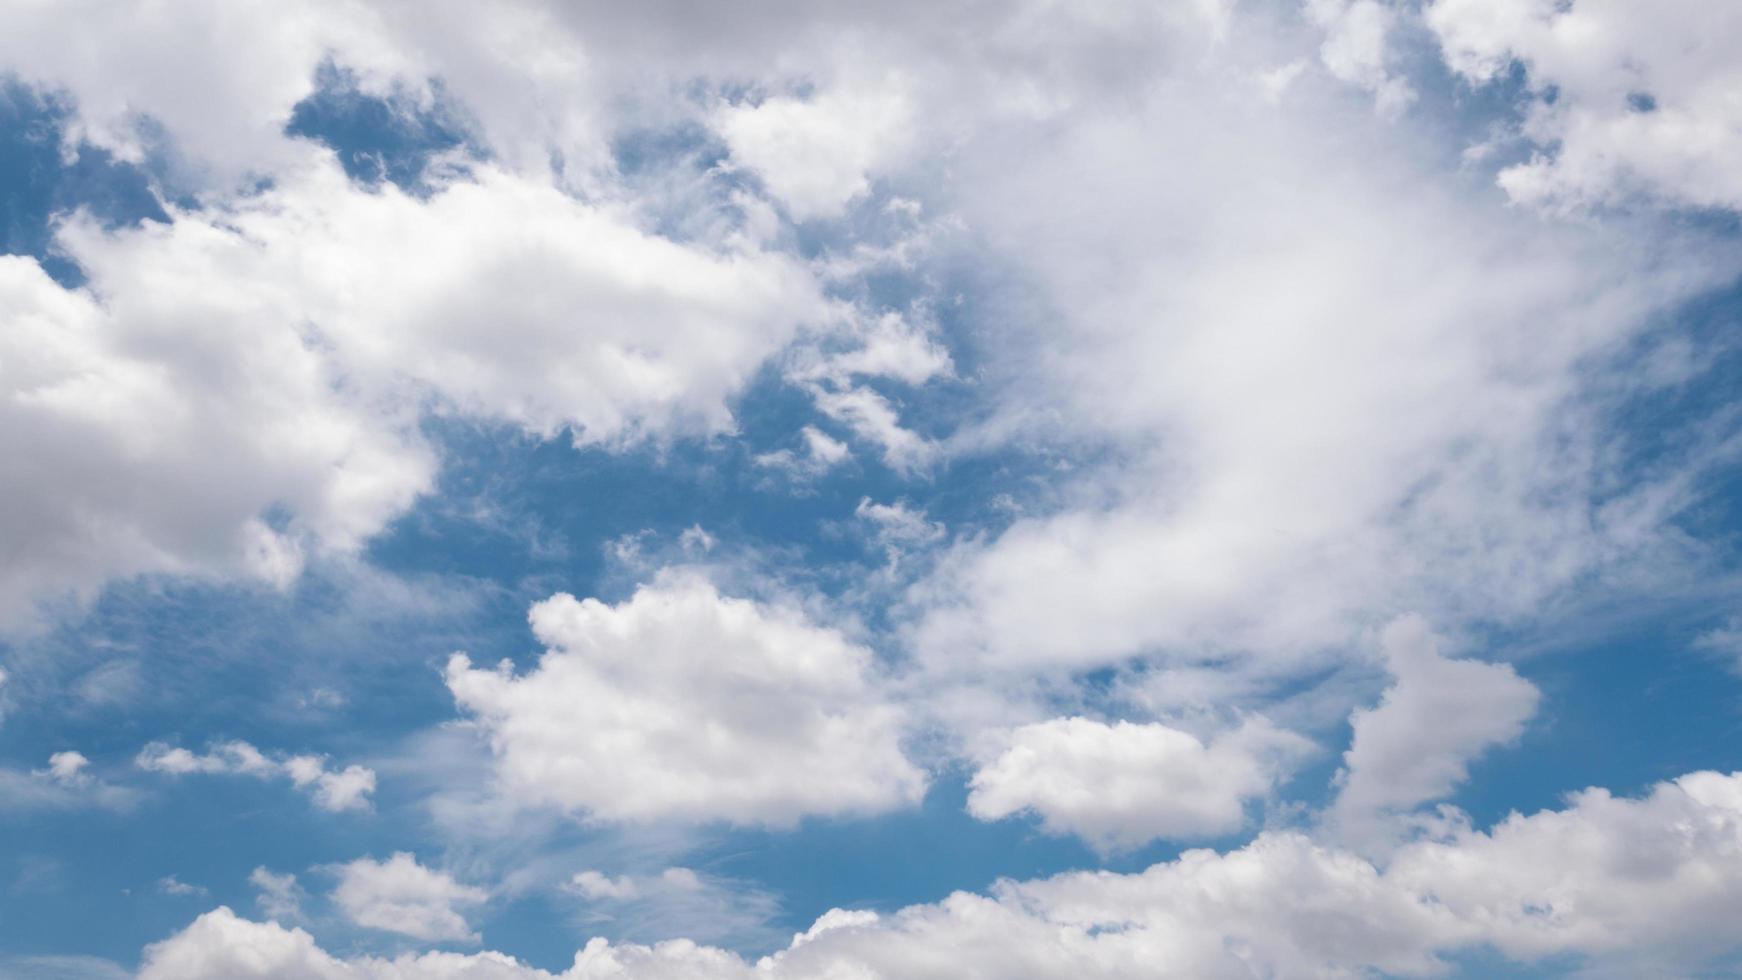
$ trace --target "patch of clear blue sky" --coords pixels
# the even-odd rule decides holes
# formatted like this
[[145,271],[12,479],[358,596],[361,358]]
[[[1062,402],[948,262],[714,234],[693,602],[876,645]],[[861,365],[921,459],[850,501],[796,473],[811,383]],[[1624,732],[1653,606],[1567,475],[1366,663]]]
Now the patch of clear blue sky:
[[329,62],[317,70],[317,91],[295,107],[285,131],[290,135],[315,140],[332,147],[349,178],[369,186],[387,181],[410,193],[428,192],[427,171],[437,157],[460,149],[463,158],[481,159],[485,152],[470,140],[463,112],[448,99],[441,84],[432,82],[428,93],[396,92],[385,98],[364,93],[354,72]]
[[109,228],[149,220],[165,221],[168,217],[151,190],[148,175],[138,167],[114,159],[108,152],[87,144],[67,145],[65,127],[69,108],[59,99],[0,76],[0,253],[35,257],[49,274],[65,285],[81,284],[84,276],[73,262],[53,249],[52,238],[55,218],[81,208]]

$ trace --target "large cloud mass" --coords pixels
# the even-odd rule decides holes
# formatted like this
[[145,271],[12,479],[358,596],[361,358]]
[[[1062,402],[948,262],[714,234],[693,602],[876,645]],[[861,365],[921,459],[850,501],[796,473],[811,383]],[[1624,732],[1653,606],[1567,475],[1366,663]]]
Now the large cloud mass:
[[305,150],[271,189],[221,208],[175,211],[172,222],[112,231],[75,219],[57,238],[91,278],[82,289],[58,286],[27,258],[0,258],[7,325],[0,338],[0,450],[16,463],[0,473],[8,548],[0,563],[0,613],[116,577],[148,572],[243,575],[281,584],[294,577],[311,551],[353,551],[430,487],[436,462],[415,424],[427,410],[507,423],[546,437],[568,430],[578,442],[609,444],[729,430],[728,398],[805,324],[825,324],[833,315],[800,265],[739,240],[687,246],[640,231],[628,216],[487,167],[418,199],[389,186],[370,191],[351,185],[329,154]]

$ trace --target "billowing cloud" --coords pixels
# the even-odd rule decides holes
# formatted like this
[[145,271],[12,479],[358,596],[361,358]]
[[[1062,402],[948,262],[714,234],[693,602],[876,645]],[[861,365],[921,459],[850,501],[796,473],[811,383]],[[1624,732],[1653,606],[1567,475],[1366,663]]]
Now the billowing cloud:
[[826,324],[834,315],[800,265],[737,242],[710,248],[680,244],[638,230],[624,215],[487,167],[424,198],[352,186],[329,154],[305,150],[268,190],[222,207],[174,211],[173,222],[112,231],[79,219],[60,229],[59,244],[91,277],[88,287],[70,290],[53,282],[30,259],[0,256],[0,291],[10,326],[0,337],[0,453],[29,463],[5,468],[0,489],[11,503],[0,527],[12,545],[0,565],[0,606],[11,606],[143,572],[244,575],[283,585],[313,552],[352,552],[429,488],[437,462],[415,429],[423,412],[466,415],[599,445],[729,430],[728,399],[805,324]]
[[[1269,833],[1227,854],[1198,850],[1132,875],[1082,871],[1030,882],[1001,882],[990,895],[958,893],[935,905],[913,906],[892,914],[830,912],[785,949],[757,963],[680,939],[652,946],[591,941],[561,978],[661,978],[938,977],[1071,976],[1089,978],[1397,975],[1428,976],[1444,972],[1442,955],[1489,944],[1517,963],[1567,955],[1636,974],[1690,972],[1738,942],[1729,925],[1742,911],[1742,776],[1703,772],[1658,785],[1641,799],[1617,799],[1598,789],[1574,795],[1565,810],[1511,816],[1486,833],[1465,829],[1403,847],[1385,867],[1290,832]],[[552,975],[499,956],[339,960],[319,950],[306,933],[246,922],[221,908],[147,951],[142,980],[310,976],[339,980],[436,978],[463,967],[506,980],[544,980]]]
[[1288,762],[1307,748],[1305,740],[1255,719],[1206,743],[1191,733],[1162,724],[1106,723],[1073,716],[1024,726],[1009,733],[1004,751],[973,774],[967,808],[977,819],[994,820],[1027,811],[1038,814],[1048,831],[1075,834],[1104,849],[1137,846],[1158,838],[1181,840],[1209,838],[1238,832],[1246,825],[1248,804],[1272,791]]
[[605,820],[662,819],[788,825],[803,815],[876,813],[917,801],[927,780],[901,751],[902,713],[879,694],[872,654],[831,629],[812,624],[796,609],[725,596],[696,572],[672,569],[617,605],[559,594],[534,606],[529,617],[535,634],[548,648],[534,669],[517,676],[506,663],[495,670],[475,669],[463,654],[452,657],[446,679],[458,705],[473,716],[491,741],[503,793],[526,803],[555,805]]
[[1637,198],[1699,208],[1742,209],[1742,107],[1735,97],[1742,75],[1733,51],[1742,33],[1742,12],[1730,4],[1683,0],[1644,5],[1615,2],[1567,3],[1550,0],[1436,0],[1425,9],[1426,20],[1441,42],[1447,63],[1462,77],[1477,84],[1496,83],[1518,65],[1531,91],[1521,133],[1537,148],[1528,161],[1502,169],[1499,183],[1517,201],[1554,208],[1623,204]]

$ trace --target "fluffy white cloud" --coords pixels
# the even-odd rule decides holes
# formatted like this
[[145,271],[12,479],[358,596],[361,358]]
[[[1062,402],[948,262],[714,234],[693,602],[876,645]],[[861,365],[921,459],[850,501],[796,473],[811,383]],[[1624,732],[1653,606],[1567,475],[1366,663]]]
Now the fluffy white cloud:
[[1515,200],[1565,208],[1617,203],[1642,195],[1675,205],[1742,209],[1742,106],[1735,97],[1742,75],[1734,50],[1742,43],[1742,13],[1733,4],[1678,0],[1643,5],[1617,0],[1434,0],[1424,15],[1440,39],[1448,65],[1468,80],[1487,84],[1520,64],[1533,93],[1523,124],[1523,135],[1540,149],[1529,161],[1503,169],[1499,182]]
[[141,572],[244,574],[283,585],[313,551],[353,551],[429,487],[436,463],[414,426],[427,410],[506,422],[547,438],[567,429],[577,442],[608,444],[728,430],[728,398],[805,324],[827,325],[835,316],[802,266],[732,239],[711,247],[683,245],[639,231],[625,214],[486,167],[422,200],[387,186],[374,193],[350,185],[329,154],[306,150],[263,192],[220,207],[175,211],[173,223],[110,231],[78,219],[61,228],[57,241],[91,276],[88,288],[65,290],[26,258],[0,257],[0,299],[9,313],[0,341],[0,452],[22,463],[0,471],[0,490],[10,502],[0,526],[11,546],[0,564],[0,614],[39,599]]
[[727,142],[735,161],[755,171],[796,220],[832,216],[868,189],[867,174],[885,161],[902,157],[911,125],[912,103],[902,84],[893,80],[879,84],[836,86],[806,99],[778,95],[753,103],[723,106],[715,113],[714,126]]
[[1515,740],[1537,708],[1540,692],[1508,665],[1446,658],[1438,654],[1439,643],[1420,616],[1399,618],[1386,628],[1380,640],[1393,681],[1377,707],[1357,710],[1350,719],[1354,736],[1339,777],[1343,786],[1327,817],[1349,834],[1373,833],[1373,821],[1446,795],[1466,778],[1469,763],[1491,747]]
[[376,774],[369,768],[353,764],[341,770],[328,770],[324,756],[301,755],[278,758],[269,757],[247,742],[236,740],[216,744],[203,754],[157,742],[151,743],[141,750],[135,761],[140,769],[177,776],[192,774],[243,775],[261,779],[288,778],[294,786],[311,794],[319,806],[329,811],[366,810],[371,806],[369,798],[376,788]]
[[813,625],[796,609],[724,596],[696,572],[671,569],[616,606],[559,594],[532,607],[529,621],[546,650],[535,669],[517,677],[506,662],[497,670],[474,669],[463,654],[451,658],[446,679],[459,707],[474,715],[491,741],[503,790],[519,801],[557,805],[607,820],[665,819],[788,825],[805,814],[849,814],[882,811],[918,800],[927,780],[900,749],[902,714],[879,695],[871,653],[830,629]]
[[[146,249],[160,261],[144,279],[114,251],[144,239],[108,236],[81,225],[65,240],[94,266],[93,289],[64,290],[28,258],[0,256],[0,301],[9,313],[0,341],[0,452],[19,463],[0,470],[0,491],[9,501],[0,525],[9,546],[0,564],[0,616],[17,616],[31,600],[95,586],[107,578],[149,572],[234,573],[283,584],[301,568],[304,538],[347,549],[405,507],[428,482],[434,462],[413,436],[340,387],[333,366],[304,340],[294,316],[276,318],[250,284],[202,262],[201,249]],[[100,250],[116,263],[114,277],[105,274]],[[290,526],[273,526],[274,510],[291,517]]]
[[[1658,785],[1644,799],[1617,799],[1598,789],[1576,794],[1565,810],[1511,816],[1486,833],[1461,828],[1445,838],[1408,844],[1384,867],[1293,833],[1269,833],[1233,852],[1193,851],[1134,875],[1084,871],[1030,882],[1000,882],[988,897],[960,892],[935,905],[912,906],[890,915],[831,912],[785,949],[755,964],[681,939],[648,947],[591,941],[561,978],[725,978],[1069,976],[1091,978],[1399,975],[1426,976],[1443,972],[1442,954],[1489,944],[1516,962],[1567,955],[1632,975],[1686,974],[1738,944],[1730,924],[1742,911],[1742,776],[1703,772]],[[306,933],[245,922],[221,908],[147,951],[141,980],[315,977],[336,980],[477,976],[530,980],[552,976],[500,956],[338,960],[320,951]]]
[[1394,7],[1379,0],[1307,0],[1305,7],[1308,14],[1327,34],[1320,51],[1321,62],[1335,77],[1371,90],[1374,94],[1377,108],[1383,115],[1394,116],[1417,97],[1407,80],[1394,70],[1391,46],[1398,16]]
[[973,775],[967,810],[981,820],[996,820],[1025,810],[1038,814],[1049,832],[1075,834],[1103,849],[1134,847],[1158,838],[1180,840],[1213,837],[1236,832],[1246,825],[1248,804],[1272,791],[1286,763],[1306,749],[1305,740],[1255,719],[1206,743],[1190,733],[1161,724],[1105,723],[1074,716],[1023,726],[1009,733],[1006,749]]
[[485,890],[460,883],[447,874],[424,867],[410,853],[398,852],[382,863],[364,857],[341,866],[333,898],[349,919],[359,926],[393,932],[424,940],[476,942],[478,935],[470,929],[461,908],[480,904],[489,897]]

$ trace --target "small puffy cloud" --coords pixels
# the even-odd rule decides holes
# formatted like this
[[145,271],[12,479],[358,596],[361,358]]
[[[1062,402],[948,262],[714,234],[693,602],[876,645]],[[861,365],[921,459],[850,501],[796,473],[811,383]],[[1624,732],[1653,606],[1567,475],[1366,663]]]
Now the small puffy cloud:
[[801,431],[803,450],[782,449],[754,456],[754,463],[761,467],[787,472],[795,477],[814,479],[851,458],[851,449],[844,443],[835,439],[813,426],[805,426]]
[[640,890],[634,879],[627,876],[609,877],[595,870],[584,870],[573,875],[568,886],[578,894],[590,899],[631,899],[639,896]]
[[1206,743],[1190,733],[1161,724],[1105,723],[1074,716],[1024,726],[1009,733],[1005,750],[973,775],[967,810],[981,820],[997,820],[1023,811],[1036,813],[1047,831],[1076,835],[1104,850],[1135,847],[1158,838],[1188,841],[1234,833],[1246,825],[1248,804],[1271,793],[1288,762],[1308,746],[1304,739],[1255,719]]
[[897,312],[886,312],[879,316],[861,321],[829,338],[830,349],[807,347],[794,350],[785,374],[789,380],[804,382],[827,381],[842,385],[855,378],[884,378],[910,385],[918,385],[953,371],[953,362],[948,351],[935,336],[935,327],[924,321],[917,322]]
[[134,790],[104,781],[90,772],[90,760],[79,751],[63,750],[51,754],[45,767],[27,772],[0,768],[0,810],[76,809],[90,806],[122,811],[132,806],[139,796]]
[[319,805],[328,810],[341,811],[352,809],[367,809],[370,805],[369,797],[376,788],[376,776],[373,770],[359,765],[350,765],[339,771],[326,770],[324,757],[303,755],[289,758],[282,763],[283,770],[298,788],[312,791]]
[[534,605],[529,616],[534,633],[548,648],[534,669],[517,677],[506,663],[495,670],[476,669],[463,654],[450,659],[445,677],[458,705],[474,716],[491,741],[502,791],[520,802],[559,806],[605,820],[664,819],[788,825],[804,815],[875,813],[918,801],[927,781],[901,749],[903,714],[878,694],[871,653],[792,608],[724,596],[699,573],[669,569],[617,606],[561,594]]
[[85,772],[90,760],[78,751],[61,751],[51,754],[49,762],[48,773],[51,779],[64,785],[73,785],[90,778]]
[[341,866],[333,899],[352,922],[360,926],[397,933],[428,941],[478,942],[478,935],[470,929],[461,908],[482,904],[489,896],[484,889],[461,884],[445,873],[421,866],[412,854],[399,851],[382,863],[364,857]]
[[1468,776],[1468,764],[1490,748],[1516,740],[1536,709],[1541,693],[1509,665],[1445,658],[1438,653],[1439,642],[1421,617],[1410,615],[1395,620],[1382,632],[1381,643],[1393,681],[1376,707],[1358,710],[1352,715],[1353,741],[1345,754],[1339,794],[1328,818],[1355,836],[1375,831],[1372,821],[1447,795]]
[[1390,4],[1379,0],[1307,0],[1304,7],[1310,18],[1325,31],[1325,40],[1320,50],[1321,61],[1329,72],[1340,80],[1363,87],[1373,92],[1377,108],[1382,115],[1395,116],[1416,99],[1416,93],[1405,77],[1395,70],[1392,34],[1397,30],[1398,13]]
[[[1742,913],[1742,774],[1698,773],[1658,785],[1641,799],[1620,799],[1595,788],[1575,795],[1564,809],[1508,817],[1488,832],[1469,830],[1404,846],[1385,867],[1294,833],[1270,833],[1226,854],[1197,849],[1137,873],[1073,872],[1027,882],[1001,881],[988,896],[959,892],[936,904],[912,906],[891,914],[833,909],[787,946],[754,965],[731,953],[680,939],[649,945],[591,940],[562,980],[793,979],[820,977],[1068,976],[1096,980],[1269,976],[1438,975],[1446,970],[1445,955],[1487,946],[1515,964],[1568,956],[1619,976],[1692,975],[1739,945],[1733,924]],[[459,974],[514,980],[551,980],[552,975],[495,953],[339,960],[322,951],[302,931],[249,923],[220,908],[146,951],[140,980],[312,977],[321,980],[434,980]]]
[[269,920],[295,922],[302,918],[302,902],[306,894],[299,884],[295,875],[290,873],[275,873],[260,865],[250,873],[248,881],[256,890],[256,904]]
[[208,894],[208,890],[202,886],[182,882],[174,874],[160,878],[157,884],[158,890],[166,894],[179,897],[204,896]]
[[713,125],[726,142],[735,161],[760,175],[769,192],[797,220],[835,217],[853,200],[868,192],[870,175],[879,165],[904,155],[913,106],[902,85],[892,80],[876,85],[836,85],[807,99],[779,95],[751,103],[722,106],[714,115]]
[[1618,203],[1639,195],[1680,206],[1742,210],[1742,105],[1734,95],[1742,83],[1742,65],[1734,55],[1742,40],[1742,11],[1735,4],[1672,0],[1648,4],[1565,2],[1556,0],[1436,0],[1425,9],[1425,20],[1438,37],[1448,65],[1465,79],[1481,85],[1504,77],[1518,65],[1536,98],[1528,105],[1521,133],[1540,149],[1529,161],[1503,169],[1498,181],[1513,199],[1556,209]]
[[175,776],[196,775],[243,775],[261,779],[288,778],[295,787],[311,794],[319,806],[329,811],[366,810],[371,806],[370,797],[376,787],[376,773],[367,767],[350,765],[341,770],[328,770],[324,756],[300,755],[283,758],[270,757],[245,741],[235,740],[215,744],[203,755],[159,742],[149,743],[137,756],[134,763],[142,770]]

